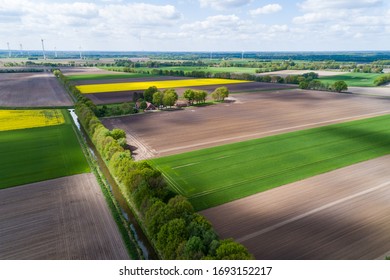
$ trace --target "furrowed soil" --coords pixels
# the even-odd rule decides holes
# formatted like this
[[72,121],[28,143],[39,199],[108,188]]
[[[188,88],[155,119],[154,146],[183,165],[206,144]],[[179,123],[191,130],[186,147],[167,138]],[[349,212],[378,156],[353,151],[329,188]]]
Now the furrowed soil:
[[128,116],[103,119],[103,123],[109,128],[123,128],[129,136],[128,143],[135,148],[133,154],[136,159],[145,159],[143,150],[148,150],[147,158],[176,154],[189,151],[273,135],[293,131],[381,115],[390,113],[390,100],[381,98],[313,91],[294,90],[261,91],[251,93],[235,94],[230,95],[231,102],[222,103],[217,105],[202,107],[191,107],[184,110],[140,114]]
[[116,225],[107,206],[98,184],[93,174],[87,174],[77,175],[0,190],[0,259],[23,260],[51,260],[62,259],[66,260],[129,259],[128,254]]
[[0,90],[0,107],[32,107],[55,106],[72,106],[73,104],[69,96],[53,74],[40,72],[38,73],[0,73],[0,80],[1,85]]
[[300,259],[330,260],[343,259],[360,260],[383,259],[390,253],[390,203],[390,175],[388,171],[390,164],[390,155],[363,162],[313,177],[205,210],[201,212],[211,222],[221,238],[232,238],[246,246],[256,259],[283,259],[287,260]]

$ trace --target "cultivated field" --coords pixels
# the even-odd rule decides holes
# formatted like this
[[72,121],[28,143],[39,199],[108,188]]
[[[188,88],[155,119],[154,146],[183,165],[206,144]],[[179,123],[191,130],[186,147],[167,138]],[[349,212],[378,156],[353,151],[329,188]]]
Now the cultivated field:
[[351,92],[357,94],[372,96],[376,96],[381,97],[390,98],[390,86],[382,86],[380,87],[350,87],[348,88],[348,92]]
[[382,74],[368,73],[347,73],[340,75],[334,76],[320,77],[320,81],[324,83],[327,83],[332,84],[336,82],[341,80],[346,82],[348,86],[363,87],[373,87],[374,85],[374,80]]
[[71,75],[67,75],[67,76],[69,80],[77,82],[82,81],[95,81],[111,79],[115,80],[120,79],[130,79],[148,77],[153,77],[152,75],[135,73],[118,73],[102,74],[98,73],[96,74],[87,74]]
[[[80,173],[89,172],[89,167],[81,150],[80,145],[75,135],[69,114],[66,110],[44,110],[44,112],[58,112],[65,123],[40,127],[11,130],[0,131],[0,189],[23,184],[61,177]],[[0,119],[0,123],[7,125],[7,123],[12,123],[12,120],[6,119]],[[42,115],[36,115],[38,122],[41,122]],[[29,123],[34,126],[34,118],[30,118]],[[14,122],[19,123],[18,118]],[[48,117],[52,114],[46,114]]]
[[[139,149],[150,150],[149,155],[155,157],[176,154],[188,151],[267,136],[292,131],[336,123],[388,113],[390,109],[390,101],[372,97],[367,98],[353,95],[311,91],[293,90],[282,90],[280,91],[267,91],[230,95],[236,102],[226,103],[205,107],[193,108],[172,112],[162,112],[127,116],[107,119],[103,119],[103,123],[111,129],[115,127],[124,129],[129,136],[128,143]],[[137,149],[134,153],[137,159]]]
[[326,77],[330,76],[343,75],[349,73],[347,72],[332,71],[320,70],[283,70],[279,71],[275,71],[256,74],[262,76],[268,75],[273,76],[278,76],[285,77],[291,75],[302,75],[306,73],[313,72],[317,73],[319,76],[320,77]]
[[59,83],[53,74],[49,73],[0,73],[0,107],[30,107],[53,106],[70,106],[73,104],[69,96],[64,89]]
[[42,259],[129,259],[128,255],[116,225],[112,217],[99,187],[93,174],[81,174],[12,188],[0,191],[0,259],[7,259],[18,260],[25,259],[29,260]]
[[247,81],[224,79],[179,79],[177,80],[171,80],[139,82],[101,84],[81,85],[76,87],[84,94],[90,94],[102,92],[132,91],[137,90],[145,90],[152,86],[155,86],[160,89],[173,88],[192,87],[212,85],[221,85],[243,83],[249,82]]
[[63,115],[60,110],[0,110],[0,131],[14,130],[21,129],[50,126],[63,124],[65,121]]
[[246,246],[256,259],[383,259],[390,254],[390,175],[388,171],[390,164],[390,155],[340,169],[287,185],[200,212],[211,221],[218,234],[223,238],[233,238]]
[[205,209],[263,191],[329,171],[390,153],[390,115],[383,116],[304,130],[231,144],[172,156],[149,160],[151,164],[164,173],[170,185],[174,190],[188,198],[197,210]]

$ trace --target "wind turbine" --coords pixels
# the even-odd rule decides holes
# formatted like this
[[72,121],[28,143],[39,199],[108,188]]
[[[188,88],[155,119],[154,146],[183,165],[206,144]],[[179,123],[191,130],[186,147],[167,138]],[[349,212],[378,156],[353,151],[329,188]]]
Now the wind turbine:
[[20,44],[20,55],[24,54],[23,53],[23,47],[21,42]]
[[11,56],[11,52],[9,42],[7,42],[8,52],[9,59]]
[[41,39],[42,46],[43,56],[44,60],[46,60],[46,58],[44,46],[44,39]]

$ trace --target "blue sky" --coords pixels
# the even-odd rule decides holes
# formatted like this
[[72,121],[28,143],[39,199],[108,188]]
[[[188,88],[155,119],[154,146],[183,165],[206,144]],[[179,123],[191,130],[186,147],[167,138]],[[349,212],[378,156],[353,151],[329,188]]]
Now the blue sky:
[[79,1],[59,0],[0,0],[0,49],[6,49],[8,41],[12,49],[19,49],[21,43],[24,49],[40,49],[40,38],[44,38],[46,50],[71,50],[156,51],[330,51],[353,50],[390,50],[390,1],[382,0],[300,0],[296,1],[278,0],[180,0],[172,1],[142,0],[138,1],[118,0]]

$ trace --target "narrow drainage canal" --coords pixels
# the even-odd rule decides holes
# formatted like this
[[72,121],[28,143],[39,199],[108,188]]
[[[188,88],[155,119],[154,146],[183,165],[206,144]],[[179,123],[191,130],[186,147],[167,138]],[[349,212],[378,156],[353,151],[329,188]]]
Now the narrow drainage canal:
[[92,143],[89,138],[84,129],[79,125],[78,118],[73,109],[68,109],[71,115],[75,124],[81,133],[86,142],[91,153],[95,159],[98,163],[100,169],[103,173],[106,178],[109,185],[112,193],[117,201],[121,209],[122,214],[129,223],[132,231],[135,237],[139,247],[140,247],[146,260],[154,260],[158,259],[157,255],[154,250],[146,236],[145,236],[134,215],[128,206],[118,186],[115,181],[112,177],[107,167]]

